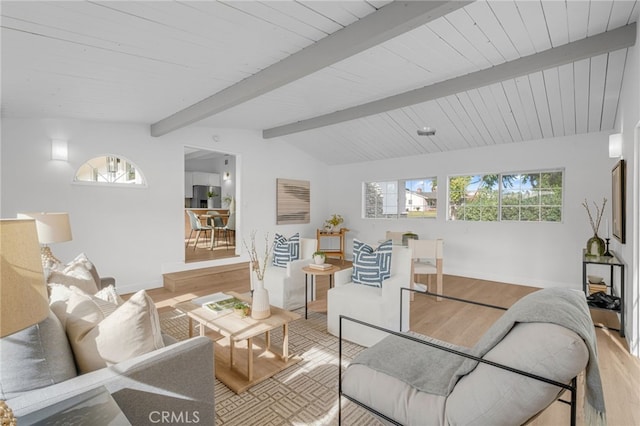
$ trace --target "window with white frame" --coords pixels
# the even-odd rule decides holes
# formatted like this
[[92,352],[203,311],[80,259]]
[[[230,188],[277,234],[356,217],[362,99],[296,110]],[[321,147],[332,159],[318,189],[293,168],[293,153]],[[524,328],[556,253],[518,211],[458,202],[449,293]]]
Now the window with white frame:
[[74,181],[78,183],[117,185],[142,186],[146,186],[146,182],[142,173],[134,163],[124,157],[115,155],[106,155],[93,158],[85,162],[76,172]]
[[365,182],[363,186],[363,218],[435,218],[437,207],[437,183],[435,177],[425,178],[372,182]]
[[449,178],[448,202],[449,210],[449,220],[480,221],[519,221],[558,222],[562,220],[563,170],[542,171],[495,174],[454,176]]

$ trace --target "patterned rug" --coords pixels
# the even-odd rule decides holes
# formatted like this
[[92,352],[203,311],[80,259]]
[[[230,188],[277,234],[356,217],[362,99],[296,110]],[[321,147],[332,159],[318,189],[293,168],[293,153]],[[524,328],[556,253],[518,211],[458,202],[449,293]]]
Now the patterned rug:
[[[216,379],[215,395],[216,419],[218,425],[253,425],[268,426],[291,425],[337,425],[338,403],[338,339],[326,332],[326,315],[310,311],[308,320],[304,320],[304,308],[296,310],[303,318],[290,323],[289,332],[289,352],[301,356],[303,360],[261,383],[238,395]],[[179,340],[187,339],[188,333],[188,320],[185,314],[174,310],[159,314],[163,331]],[[382,424],[365,410],[343,398],[343,425],[378,425]],[[343,364],[352,358],[364,348],[347,342],[343,342]],[[282,340],[281,329],[272,331],[272,345],[280,345]]]

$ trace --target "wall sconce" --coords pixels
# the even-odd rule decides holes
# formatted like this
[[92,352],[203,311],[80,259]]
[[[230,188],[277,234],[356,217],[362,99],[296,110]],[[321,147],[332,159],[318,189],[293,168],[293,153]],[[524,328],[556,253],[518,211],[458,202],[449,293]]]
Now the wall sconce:
[[230,180],[231,178],[230,171],[229,173],[228,171],[224,173],[223,178],[224,181]]
[[622,134],[618,133],[619,134],[613,134],[609,136],[609,158],[618,158],[622,157]]
[[51,159],[55,160],[68,161],[68,154],[67,141],[60,139],[51,139]]

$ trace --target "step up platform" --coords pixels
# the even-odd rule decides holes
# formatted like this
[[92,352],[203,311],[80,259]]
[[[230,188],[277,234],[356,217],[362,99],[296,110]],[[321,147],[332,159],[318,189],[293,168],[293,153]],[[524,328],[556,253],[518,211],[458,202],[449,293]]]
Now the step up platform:
[[237,285],[239,281],[245,281],[249,288],[249,266],[248,262],[240,262],[242,263],[231,264],[163,274],[163,287],[171,292],[175,292],[196,291],[202,289],[213,287],[223,289],[228,286],[230,290],[237,289]]

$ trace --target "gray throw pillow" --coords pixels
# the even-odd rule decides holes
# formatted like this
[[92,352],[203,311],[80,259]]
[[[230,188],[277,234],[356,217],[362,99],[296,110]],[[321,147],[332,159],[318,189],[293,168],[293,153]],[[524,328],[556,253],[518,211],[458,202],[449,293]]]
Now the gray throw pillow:
[[75,363],[65,331],[56,315],[50,311],[47,319],[35,325],[0,339],[0,400],[10,399],[30,390],[37,389],[61,382],[77,376]]

